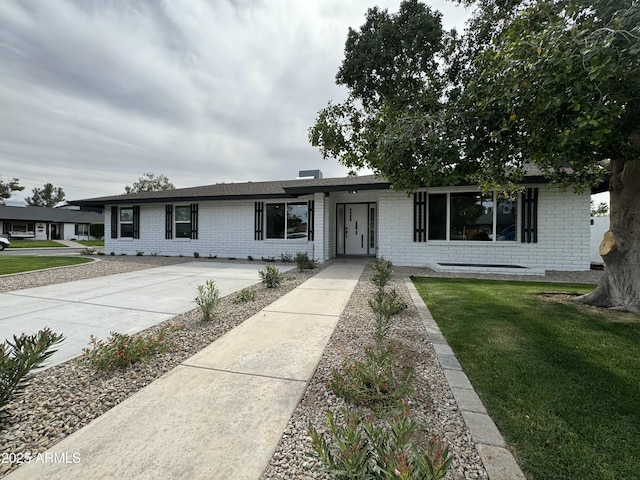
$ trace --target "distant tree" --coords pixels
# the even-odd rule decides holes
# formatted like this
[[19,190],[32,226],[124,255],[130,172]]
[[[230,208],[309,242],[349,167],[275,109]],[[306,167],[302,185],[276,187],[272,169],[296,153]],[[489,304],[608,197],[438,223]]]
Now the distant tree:
[[593,201],[591,201],[591,216],[607,216],[609,213],[609,206],[606,202],[602,202],[597,205],[599,206],[595,206]]
[[4,203],[4,201],[12,196],[13,192],[18,191],[22,191],[25,187],[19,185],[19,179],[15,178],[11,178],[10,180],[5,182],[0,177],[0,203]]
[[56,187],[50,183],[46,183],[42,189],[36,187],[32,191],[33,195],[25,199],[26,203],[31,206],[53,207],[65,199],[65,193],[61,187]]
[[157,176],[152,173],[145,173],[131,186],[125,186],[125,194],[152,191],[161,191],[174,190],[175,186],[170,182],[167,176],[162,174]]

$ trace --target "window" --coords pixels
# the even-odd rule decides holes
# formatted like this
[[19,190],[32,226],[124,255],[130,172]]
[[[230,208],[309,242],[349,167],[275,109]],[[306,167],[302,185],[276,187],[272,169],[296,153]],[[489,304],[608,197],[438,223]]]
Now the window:
[[88,236],[89,234],[89,224],[76,224],[75,227],[75,235],[82,236]]
[[134,237],[133,232],[134,228],[133,221],[133,207],[122,207],[119,212],[120,228],[120,237]]
[[175,206],[175,238],[191,238],[191,207],[187,205],[188,206]]
[[454,192],[452,193],[428,194],[428,240],[470,241],[516,241],[517,201],[506,198],[494,193],[486,195],[479,192]]
[[493,230],[492,197],[476,193],[450,193],[450,223],[449,240],[460,240],[483,241],[490,240]]
[[266,205],[266,237],[269,239],[294,239],[307,238],[308,232],[308,204],[304,202],[302,203],[275,203]]
[[434,194],[429,196],[428,209],[428,240],[446,240],[446,222],[447,194]]

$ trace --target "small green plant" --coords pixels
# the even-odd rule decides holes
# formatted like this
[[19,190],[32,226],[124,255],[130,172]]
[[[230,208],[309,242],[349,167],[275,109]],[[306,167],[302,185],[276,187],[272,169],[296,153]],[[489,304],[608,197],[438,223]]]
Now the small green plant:
[[220,293],[213,280],[207,280],[205,283],[197,286],[198,294],[195,298],[195,302],[200,308],[202,312],[204,321],[209,321],[212,316],[213,310],[217,307],[220,302]]
[[357,411],[343,410],[345,420],[343,425],[338,424],[331,413],[327,414],[329,431],[326,438],[311,424],[309,429],[313,450],[312,455],[321,462],[320,470],[333,479],[340,480],[367,479],[438,480],[444,477],[452,461],[447,448],[435,439],[421,444],[414,440],[417,424],[411,417],[406,408],[397,412],[387,420],[375,423],[370,417],[362,417]]
[[300,272],[306,269],[316,269],[316,264],[315,260],[310,259],[306,252],[298,252],[295,257],[295,261]]
[[[143,256],[144,254],[144,252],[142,251],[136,251],[136,256]],[[123,253],[122,255],[124,255]]]
[[199,258],[200,256],[199,252],[195,251],[193,254],[194,258]]
[[262,283],[268,288],[277,288],[281,284],[284,279],[284,274],[277,268],[268,264],[264,269],[259,271],[259,273],[262,279]]
[[276,261],[276,258],[274,257],[261,257],[261,260],[265,262],[269,262],[271,263]]
[[83,349],[83,353],[82,360],[99,370],[108,371],[126,367],[139,361],[149,359],[153,354],[165,352],[169,348],[166,341],[166,329],[162,329],[157,336],[132,336],[115,332],[111,332],[106,341],[98,340],[93,334],[90,338],[90,346]]
[[402,312],[407,308],[407,304],[398,294],[395,288],[388,291],[380,289],[376,291],[374,298],[369,300],[369,305],[374,314],[376,324],[375,337],[377,342],[381,342],[383,338],[387,336],[388,331],[392,323],[392,317]]
[[212,259],[217,259],[217,255],[215,255],[209,254],[209,257],[207,258]]
[[150,255],[154,257],[157,257],[160,253],[160,251],[154,251],[153,253],[152,251]]
[[250,255],[247,256],[248,261],[252,261],[255,259]]
[[97,251],[97,255],[102,256],[106,255],[105,254],[105,253],[102,249],[101,251]]
[[345,362],[340,370],[334,369],[332,376],[328,383],[329,388],[338,396],[354,404],[374,408],[389,406],[398,403],[413,393],[412,383],[413,373],[410,367],[402,368],[397,365],[396,358],[391,345],[387,345],[380,342],[373,346],[365,347],[365,361],[351,360]]
[[236,304],[245,303],[249,302],[254,300],[256,296],[256,291],[252,289],[243,289],[237,294],[233,302]]
[[284,263],[292,263],[294,260],[294,256],[290,253],[281,253],[280,256],[280,261]]
[[90,247],[89,247],[81,250],[80,254],[83,255],[91,255],[96,254],[96,250],[94,248]]
[[13,335],[13,343],[7,340],[0,344],[0,409],[4,407],[12,397],[20,394],[28,382],[28,375],[30,371],[39,367],[52,355],[57,351],[50,348],[63,341],[64,335],[53,333],[48,327],[32,335],[23,334],[19,336]]
[[391,278],[393,273],[392,266],[391,262],[382,258],[380,258],[371,264],[371,268],[372,272],[370,280],[378,289],[384,290]]
[[113,252],[110,252],[111,257],[112,256],[115,256],[115,252],[111,251]]

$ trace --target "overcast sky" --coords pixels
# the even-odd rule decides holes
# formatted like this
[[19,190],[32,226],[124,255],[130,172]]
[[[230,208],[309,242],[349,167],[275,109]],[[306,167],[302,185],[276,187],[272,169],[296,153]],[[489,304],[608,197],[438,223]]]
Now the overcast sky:
[[[330,99],[340,101],[345,93],[333,83],[342,58],[348,27],[359,28],[369,7],[376,5],[397,12],[400,1],[380,0],[0,0],[0,175],[4,181],[16,176],[26,188],[13,199],[31,196],[31,190],[48,182],[63,188],[69,200],[124,193],[124,186],[133,183],[145,172],[167,175],[178,188],[222,182],[294,179],[300,169],[321,169],[326,177],[346,175],[347,171],[334,160],[326,160],[308,143],[307,132],[318,112]],[[427,1],[444,14],[444,28],[461,28],[469,14],[449,1]]]

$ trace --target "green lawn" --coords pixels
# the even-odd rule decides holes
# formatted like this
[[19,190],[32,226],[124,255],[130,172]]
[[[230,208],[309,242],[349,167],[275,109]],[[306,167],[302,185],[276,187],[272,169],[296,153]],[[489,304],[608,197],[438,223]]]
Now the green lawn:
[[529,480],[620,479],[640,478],[640,316],[615,312],[605,312],[538,295],[543,292],[587,292],[593,288],[587,285],[454,279],[418,278],[414,283],[463,367]]
[[4,256],[0,253],[0,275],[16,273],[62,266],[75,265],[85,263],[92,261],[91,259],[75,257],[52,257],[8,255]]
[[11,244],[9,248],[30,248],[53,247],[67,247],[67,246],[58,242],[51,240],[18,240],[12,239]]
[[88,247],[103,247],[104,245],[104,240],[79,240],[75,242],[77,242]]

